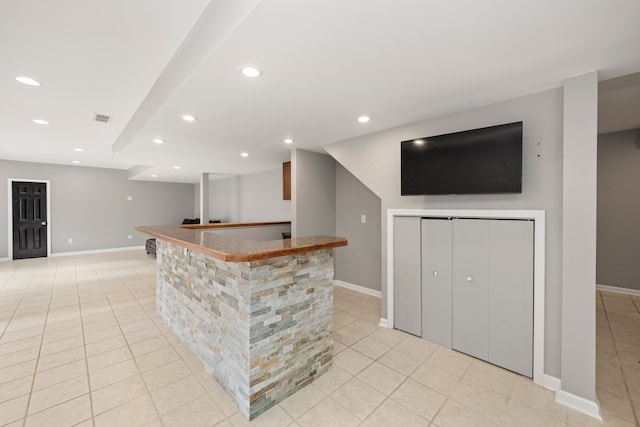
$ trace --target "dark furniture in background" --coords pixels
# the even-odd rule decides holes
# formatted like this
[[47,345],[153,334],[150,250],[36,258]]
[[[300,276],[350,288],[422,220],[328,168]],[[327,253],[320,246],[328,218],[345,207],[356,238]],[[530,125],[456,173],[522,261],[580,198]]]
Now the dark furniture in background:
[[155,238],[151,238],[146,240],[145,249],[147,254],[149,254],[156,258],[156,240]]

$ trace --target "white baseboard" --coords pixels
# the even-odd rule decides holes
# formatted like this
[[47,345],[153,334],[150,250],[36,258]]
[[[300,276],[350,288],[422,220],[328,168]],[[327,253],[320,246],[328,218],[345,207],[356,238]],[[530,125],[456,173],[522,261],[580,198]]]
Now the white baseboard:
[[342,287],[351,290],[361,293],[379,298],[383,297],[381,291],[371,290],[373,289],[367,288],[362,286],[339,280],[334,280],[334,285]]
[[144,250],[146,246],[133,246],[129,247],[113,248],[93,250],[71,252],[53,253],[48,256],[52,257],[75,256],[82,255],[95,254],[102,253],[124,251],[131,250]]
[[600,421],[602,421],[599,404],[597,401],[592,401],[568,392],[561,390],[557,390],[555,397],[555,401],[558,403],[573,409],[590,416]]
[[550,390],[555,392],[561,389],[561,381],[559,378],[551,376],[551,375],[544,374],[543,379],[543,387]]
[[381,327],[389,328],[389,323],[387,319],[383,318],[381,318],[379,324],[380,328]]
[[625,288],[611,286],[596,284],[596,288],[597,290],[610,292],[624,294],[629,295],[640,296],[640,290]]
[[9,258],[7,257],[3,258],[0,258],[0,262],[5,262],[9,261]]

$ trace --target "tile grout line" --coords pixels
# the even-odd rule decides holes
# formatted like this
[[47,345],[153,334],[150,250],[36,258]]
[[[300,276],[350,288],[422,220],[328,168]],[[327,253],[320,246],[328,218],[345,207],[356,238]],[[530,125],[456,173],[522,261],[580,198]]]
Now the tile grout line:
[[[34,274],[30,280],[29,283],[23,292],[14,310],[2,332],[0,335],[0,339],[4,337],[5,334],[17,312],[20,305],[24,299],[25,296],[30,286],[33,279]],[[10,278],[4,283],[3,288],[9,282]],[[13,277],[13,273],[12,276],[10,277]]]
[[[220,421],[217,425],[225,421],[231,424],[230,418],[235,415],[238,411],[234,412],[231,416],[227,416],[225,412],[216,404],[208,390],[202,384],[191,370],[191,369],[185,361],[182,356],[180,352],[172,342],[167,337],[167,335],[172,335],[178,337],[168,324],[164,323],[164,325],[169,327],[169,333],[165,334],[158,326],[156,322],[149,316],[152,322],[154,323],[155,327],[159,329],[162,337],[166,339],[173,351],[175,351],[181,361],[186,365],[190,372],[190,376],[194,376],[197,382],[205,391],[205,395],[211,399],[216,406],[220,411],[224,418]],[[159,390],[168,386],[176,383],[185,379],[183,378],[172,382],[163,386],[158,389]],[[193,402],[193,401],[174,409],[168,413],[168,414],[186,406]],[[153,288],[155,296],[156,289],[154,285],[148,284]],[[211,375],[206,370],[203,365],[203,370],[207,375]],[[173,362],[168,362],[159,366],[164,366],[170,363],[174,363]],[[164,422],[160,415],[160,421],[164,426]],[[158,314],[156,310],[154,305],[153,313]],[[157,268],[154,272],[154,276],[157,275]],[[181,339],[179,343],[184,345]],[[186,347],[187,351],[192,351],[187,347]],[[133,296],[138,300],[138,297]],[[147,310],[142,309],[147,313]],[[155,408],[155,402],[153,402],[154,406]],[[137,362],[135,362],[135,363],[137,367]],[[142,304],[139,305],[142,307]],[[216,383],[217,385],[217,380]],[[159,411],[158,412],[159,415]]]
[[[42,327],[43,329],[41,333],[40,340],[40,344],[38,347],[38,355],[35,359],[36,363],[28,399],[27,404],[25,411],[25,416],[22,421],[23,425],[26,423],[28,413],[28,409],[30,405],[32,396],[34,391],[33,390],[35,382],[35,378],[37,374],[37,367],[40,363],[40,358],[45,337],[50,314],[51,314],[51,306],[56,287],[55,280],[57,273],[53,275],[53,279],[51,283],[33,283],[35,275],[33,275],[25,289],[21,298],[16,307],[12,316],[13,317],[20,307],[24,298],[28,293],[30,289],[35,288],[37,292],[37,287],[50,287],[49,294],[48,302],[46,305],[46,310],[44,318],[44,323]],[[37,412],[40,413],[52,408],[58,406],[63,403],[65,403],[78,397],[75,397],[59,403],[50,407]],[[77,302],[76,306],[80,310],[79,303],[79,296],[76,296],[76,300]],[[62,307],[66,308],[71,307],[72,305]],[[78,311],[79,316],[81,317],[81,313],[82,312]],[[59,264],[55,264],[57,269]],[[51,354],[61,353],[60,352],[56,352]],[[76,281],[76,288],[78,284]],[[86,348],[84,353],[86,354]],[[67,365],[64,364],[60,366]],[[53,369],[58,367],[54,367]],[[77,376],[73,378],[77,378]],[[81,421],[83,422],[87,420]]]
[[[325,393],[322,389],[318,389],[325,397],[315,404],[311,406],[297,417],[296,417],[279,404],[285,401],[279,402],[275,405],[279,407],[292,419],[293,419],[292,423],[288,424],[289,426],[293,423],[298,424],[298,420],[328,398],[335,402],[341,407],[349,411],[349,409],[345,407],[338,402],[337,402],[331,397],[334,393],[351,380],[355,379],[361,380],[357,378],[357,374],[358,374],[368,368],[364,368],[355,375],[353,375],[346,371],[350,376],[351,378],[331,393]],[[352,349],[352,345],[347,345],[339,341],[337,341],[339,343],[346,347],[338,353],[338,354],[347,349],[351,349],[356,352],[366,357],[372,359],[374,363],[381,357],[389,351],[395,347],[391,347],[382,354],[377,358],[373,359],[367,355],[353,348]],[[345,325],[339,326],[341,327],[334,330],[332,327],[332,341],[336,341],[333,337],[333,335],[337,330],[350,324],[358,320],[365,319],[359,316],[353,315],[357,318]],[[358,419],[359,423],[363,423],[380,405],[386,401],[388,396],[385,397],[382,402],[374,408],[371,414],[367,415],[364,420],[359,420],[358,417],[350,413],[352,415],[357,419]],[[373,331],[356,341],[356,343],[368,337],[376,331]],[[335,368],[342,369],[335,365],[332,360],[332,367],[337,367]],[[225,413],[225,419],[230,423],[231,423],[228,416],[227,418]],[[332,304],[333,304],[335,296],[332,296]],[[332,316],[335,316],[336,312],[333,312]],[[371,387],[371,386],[365,383],[367,386]],[[379,391],[375,387],[374,390]],[[392,368],[388,367],[388,368],[393,370]],[[398,372],[395,369],[394,372]],[[400,385],[405,382],[403,381]],[[325,374],[329,373],[327,371]],[[313,382],[309,384],[310,386]],[[377,340],[374,341],[378,342]],[[335,357],[335,355],[332,356]],[[218,425],[220,424],[215,424]]]
[[[632,412],[634,417],[635,423],[637,426],[640,425],[640,417],[637,411],[629,389],[627,383],[627,381],[624,368],[621,363],[621,368],[623,372],[623,377],[625,382],[625,386],[627,386],[627,391],[629,399]],[[640,307],[637,305],[635,300],[631,296],[627,296],[635,307],[639,316],[640,316]],[[617,353],[617,346],[616,348],[616,355]],[[615,338],[614,341],[615,344]]]
[[79,313],[81,327],[83,346],[84,357],[87,380],[88,391],[90,408],[91,420],[92,426],[95,426],[95,418],[93,402],[93,398],[91,384],[91,378],[88,361],[87,346],[85,334],[84,317],[82,311],[82,303],[80,295],[80,284],[78,278],[77,264],[78,263],[74,262],[75,268],[77,297],[78,301]]
[[[73,397],[49,407],[33,413],[30,415],[35,415],[51,409],[78,398],[90,393],[89,393],[82,394],[78,396]],[[51,302],[55,289],[55,278],[52,287],[51,296],[47,311],[47,320],[50,313],[51,307]],[[68,379],[44,388],[42,390],[79,377],[83,375],[79,375],[70,379]],[[32,386],[33,387],[35,383],[35,378],[37,374],[37,367],[40,361],[40,356],[38,356],[36,368],[36,372],[34,375],[34,382]],[[70,362],[51,369],[55,369],[61,366],[64,366],[74,362]],[[46,328],[45,326],[45,331],[43,331],[42,339],[44,339]],[[87,419],[80,421],[80,424],[88,420]],[[53,355],[67,350],[64,350],[60,352],[52,353]],[[34,391],[32,390],[30,394],[30,398]],[[27,418],[25,415],[24,424]],[[49,370],[44,370],[40,372],[45,372]],[[81,314],[79,310],[79,315],[81,318]],[[87,382],[88,380],[88,371],[87,373]],[[73,349],[78,348],[79,347],[73,347]],[[78,309],[79,307],[79,301],[78,303]],[[30,400],[29,398],[29,406],[30,404]]]
[[[410,374],[406,375],[400,372],[393,368],[388,366],[382,362],[379,362],[379,359],[391,351],[395,349],[400,352],[404,354],[411,355],[400,350],[395,347],[410,337],[407,336],[397,343],[392,346],[378,357],[373,359],[373,363],[377,362],[397,373],[405,377],[396,388],[387,395],[385,395],[384,399],[368,414],[362,422],[366,422],[367,419],[389,399],[393,400],[400,405],[414,414],[423,419],[425,418],[391,398],[391,395],[408,380],[413,373],[428,360],[428,359],[437,349],[433,352],[426,358],[415,368],[414,368]],[[356,344],[366,338],[369,338],[381,344],[388,345],[377,340],[370,336],[378,330],[376,329],[360,339],[351,345],[347,346],[342,350],[350,349],[366,357],[370,358],[369,356],[359,351],[352,346]],[[374,388],[356,376],[369,367],[370,365],[360,371],[355,375],[352,375],[352,378],[348,382],[353,379],[357,379],[363,382],[368,386]],[[344,327],[355,322],[355,321],[365,319],[357,315],[354,315],[358,318],[343,326]],[[449,397],[444,395],[445,399],[442,405],[443,407]],[[336,390],[329,395],[328,396],[329,398],[338,390],[343,386],[341,386]],[[433,417],[434,419],[441,408],[440,408]],[[427,420],[431,425],[432,420]],[[442,394],[437,391],[434,390],[437,394]],[[374,390],[379,391],[375,387]],[[343,407],[345,406],[339,405]]]
[[[432,388],[420,383],[420,384],[441,395],[445,397],[445,399],[443,403],[436,412],[433,417],[433,420],[429,420],[430,423],[432,423],[445,405],[449,400],[454,401],[472,410],[474,410],[463,403],[457,401],[449,396],[443,394],[437,390],[432,389]],[[392,391],[376,408],[373,412],[369,414],[365,420],[369,418],[373,413],[378,408],[387,400],[390,398],[395,402],[399,404],[404,408],[417,415],[423,418],[420,414],[416,414],[415,412],[398,402],[391,398]],[[437,351],[437,347],[436,350],[430,354],[427,358],[422,361],[419,366],[414,369],[401,383],[394,391],[407,381],[411,376],[419,367],[428,362],[429,357]],[[408,336],[401,341],[393,346],[373,361],[379,361],[379,359],[389,352],[395,349],[405,354],[411,355],[396,348],[399,344],[409,338]],[[512,391],[511,387],[506,395],[501,395],[505,397],[505,404],[501,410],[501,415],[505,410],[507,405]],[[459,378],[458,385],[462,381],[473,365],[473,360]],[[542,412],[537,409],[525,404],[529,408],[539,413],[550,417],[562,422],[566,425],[566,421],[562,421],[555,417]],[[476,383],[472,381],[468,381],[487,390],[491,392],[498,393],[480,384]],[[404,374],[387,365],[382,362],[378,362],[386,367],[404,376]],[[351,346],[347,346],[346,348],[350,348],[355,351],[369,358],[369,356],[359,351]],[[370,338],[380,343],[381,342],[369,336],[375,332],[373,332],[353,344],[353,345],[365,338]],[[465,355],[472,358],[475,360],[482,360],[472,357],[474,356]],[[364,318],[358,316],[360,320]],[[499,419],[494,422],[500,422]],[[352,377],[352,378],[356,378],[357,375]],[[433,366],[439,369],[437,366]],[[352,324],[355,320],[351,322]]]
[[[53,282],[51,284],[51,289],[49,295],[49,301],[47,305],[45,320],[42,333],[40,346],[37,357],[33,372],[33,377],[28,397],[22,424],[25,427],[27,419],[29,408],[31,404],[31,400],[33,393],[37,373],[37,369],[40,362],[40,357],[42,352],[42,348],[44,343],[44,339],[49,315],[49,311],[53,293],[55,285],[55,278],[57,274],[57,263],[56,265],[56,274],[54,274]],[[25,291],[25,296],[31,285],[32,285],[31,280]]]
[[[397,373],[405,377],[396,388],[387,395],[385,397],[365,418],[362,422],[364,422],[389,399],[390,399],[397,403],[407,410],[421,418],[425,419],[424,417],[391,398],[391,395],[399,388],[408,380],[411,379],[411,375],[417,371],[419,367],[426,363],[429,358],[433,354],[437,351],[440,346],[430,354],[415,368],[407,375],[394,369],[379,361],[380,358],[387,354],[391,351],[395,349],[400,352],[407,355],[413,356],[400,350],[396,348],[396,347],[410,337],[407,336],[393,346],[392,346],[377,358],[373,360],[374,363],[377,362]],[[446,396],[436,390],[434,390],[429,387],[418,382],[420,384],[441,395],[445,397],[445,399],[442,404],[438,410],[434,415],[432,420],[426,420],[430,424],[434,421],[437,415],[445,404],[449,399],[449,396]],[[379,343],[381,342],[370,336],[378,330],[377,330],[370,333],[353,344],[354,345],[364,339],[369,338]],[[352,375],[352,378],[348,382],[355,378],[363,382],[368,386],[374,388],[356,376],[369,367],[370,365],[360,371],[355,375]],[[366,357],[370,357],[354,348],[352,348],[352,345],[345,348],[349,348]],[[338,390],[343,386],[341,386],[329,395],[327,395],[329,398]],[[465,371],[465,374],[471,365],[471,363]],[[374,390],[379,391],[375,387]],[[343,407],[345,406],[339,405]]]
[[[83,396],[84,394],[71,398],[65,401],[59,403],[50,407],[34,413],[33,415],[44,412],[45,411],[77,398]],[[47,320],[50,313],[51,300],[55,289],[55,282],[52,286],[51,297],[50,295],[50,300],[47,311]],[[81,328],[83,328],[81,309],[79,313],[81,324]],[[84,348],[85,352],[85,363],[88,363],[86,355],[86,348]],[[87,379],[89,382],[89,373],[87,367]],[[78,307],[80,310],[79,296],[78,292]],[[74,363],[75,362],[70,362],[59,366],[64,366],[70,363]],[[39,365],[40,356],[37,360],[37,365]],[[87,394],[91,395],[90,387]],[[43,330],[42,340],[44,340],[44,332]],[[56,354],[61,352],[55,352],[51,355]],[[93,415],[92,414],[91,418],[93,424]],[[34,393],[32,389],[30,396]],[[81,423],[82,423],[88,420],[82,420]],[[76,288],[78,288],[78,285],[76,281]],[[80,377],[78,375],[72,379]],[[93,410],[91,407],[91,412],[93,414]],[[91,404],[91,396],[89,396]],[[24,421],[26,424],[26,416]],[[53,370],[59,367],[54,367]],[[83,343],[84,341],[84,335],[83,337]],[[80,347],[74,347],[74,349]],[[45,370],[41,372],[46,372],[46,370]],[[34,376],[34,382],[35,380],[35,374]],[[64,381],[71,380],[69,379]],[[55,386],[55,384],[51,386]],[[37,368],[36,373],[37,375]],[[45,323],[46,326],[46,320]]]
[[620,358],[614,334],[609,319],[608,311],[606,307],[606,304],[602,295],[602,292],[598,292],[601,300],[605,318],[607,322],[607,326],[612,337],[613,345],[617,361],[620,367],[620,371],[623,381],[624,386],[627,394],[627,399],[631,407],[631,409],[636,425],[640,425],[631,396],[630,391],[622,364]]
[[[45,294],[48,286],[52,286],[50,294],[49,295],[49,303],[46,307],[47,311],[47,317],[45,320],[45,326],[43,332],[43,337],[41,337],[39,349],[39,354],[40,354],[45,343],[44,338],[45,340],[44,333],[46,330],[46,326],[50,320],[48,316],[56,313],[58,309],[55,304],[59,304],[54,301],[58,301],[60,297],[56,297],[56,295],[60,295],[60,286],[56,286],[55,283],[52,285],[50,284],[52,283],[46,284],[48,282],[40,283],[35,283],[33,278],[25,289],[29,289],[34,290],[34,294],[39,294],[41,290],[45,290]],[[142,302],[137,296],[138,292],[134,293],[131,290],[135,288],[138,285],[132,284],[133,288],[129,287],[129,284],[123,281],[122,281],[128,292],[130,296],[133,295],[133,299],[137,302],[138,306],[142,307],[143,311],[147,314],[147,316],[151,317],[152,311],[147,311],[146,308],[150,308],[149,301]],[[389,395],[384,398],[383,402],[387,401],[395,391],[397,388],[406,383],[408,378],[411,378],[411,375],[419,368],[415,368],[410,374],[405,376],[404,374],[400,373],[405,377],[398,387],[392,391],[391,391]],[[449,400],[453,401],[453,399],[445,395],[445,399],[443,403],[433,417],[434,420],[442,410],[442,408]],[[605,318],[607,322],[607,328],[609,329],[609,333],[612,334],[612,329],[613,327],[611,322],[609,322],[608,315],[609,314],[606,309],[602,311],[605,313]],[[379,362],[380,358],[386,354],[393,349],[397,349],[397,346],[401,344],[399,343],[391,347],[380,356],[372,360]],[[32,294],[25,290],[22,294],[20,301],[24,300],[28,301]],[[165,339],[171,335],[169,331],[165,331],[160,327],[160,333]],[[461,378],[463,379],[465,375],[469,374],[469,370],[473,365],[472,363],[465,371],[465,372]],[[508,394],[507,399],[510,399],[510,397],[513,393],[513,387],[510,387]],[[178,342],[169,341],[170,346],[175,349],[174,345],[178,346]],[[141,375],[140,368],[137,363],[134,356],[134,361],[137,367],[137,373]],[[219,422],[225,423],[225,420],[229,422],[230,418],[224,414],[224,419]],[[84,347],[85,355],[85,363],[88,363],[87,351],[86,347]],[[629,391],[628,388],[628,384],[625,383],[627,394],[631,402]],[[365,419],[369,419],[372,413],[375,412],[380,405],[378,405],[374,411],[369,414]],[[84,323],[84,318],[81,319],[82,325],[82,330],[84,331],[85,324]],[[616,356],[620,362],[620,356],[617,351],[617,348],[615,348]],[[356,350],[351,346],[345,346],[345,348],[351,348],[358,353],[361,353],[357,350]],[[182,354],[180,351],[178,354],[179,359],[185,361],[182,358]],[[632,301],[636,309],[638,309],[638,304],[634,301]],[[34,384],[35,378],[35,373],[34,375],[34,379],[32,382],[32,393],[35,382]],[[118,330],[122,333],[122,329],[120,326],[120,322],[118,322],[118,326],[119,326]],[[419,366],[423,364],[428,361],[428,358],[421,362]],[[205,387],[206,395],[212,396],[209,393],[207,388]],[[370,336],[373,332],[368,335],[362,338],[358,341],[356,343],[365,338]],[[40,363],[40,356],[38,356],[38,360],[36,363],[38,366]],[[349,381],[357,376],[351,375],[350,376]],[[626,383],[627,379],[623,372],[623,378]],[[325,397],[331,397],[331,395],[323,393]],[[316,406],[316,404],[304,412],[306,413],[312,408]],[[79,287],[81,287],[80,281],[75,284]],[[39,288],[45,288],[43,289],[33,289],[34,285]],[[296,418],[290,417],[294,419],[294,423],[301,417]],[[158,328],[160,323],[153,322]],[[197,375],[192,370],[190,375]],[[624,371],[621,363],[619,368]],[[398,372],[393,368],[389,367],[385,365],[386,366],[396,372]],[[94,418],[92,415],[92,422],[96,422]],[[126,322],[122,325],[126,326],[129,322]],[[414,413],[412,410],[408,409],[408,412]],[[156,417],[159,413],[156,408]],[[23,424],[26,423],[26,417],[23,421]],[[120,296],[118,293],[117,297],[119,301]],[[616,311],[611,311],[612,316]],[[148,297],[142,297],[142,300],[146,299]],[[632,410],[635,409],[632,402]],[[634,417],[638,416],[634,411]],[[162,419],[160,417],[160,423],[162,423]],[[85,342],[85,346],[86,342],[83,337],[83,342]],[[353,417],[355,414],[350,412]],[[112,309],[111,305],[109,303],[110,309]],[[20,310],[16,309],[18,313],[18,315]],[[118,318],[114,316],[117,322]],[[124,302],[128,303],[128,300],[124,301]],[[357,375],[363,371],[359,371]],[[58,332],[54,330],[53,333]],[[533,408],[535,410],[539,412],[537,409]],[[113,278],[107,280],[113,280]],[[164,332],[167,332],[166,336]],[[201,382],[200,385],[204,385]],[[482,384],[477,383],[481,386]],[[19,303],[17,307],[19,308]],[[397,351],[402,351],[401,349]],[[147,393],[149,393],[147,388]],[[404,407],[401,403],[400,405]],[[434,422],[429,422],[432,424]],[[99,284],[102,286],[102,283]],[[602,296],[599,297],[602,299]],[[27,404],[30,405],[30,402]],[[16,312],[14,309],[14,313]],[[154,320],[152,317],[152,321]],[[405,340],[403,339],[401,342]],[[128,347],[128,340],[127,345]],[[37,374],[37,368],[36,371]]]
[[[143,376],[135,356],[131,348],[117,315],[113,310],[113,306],[110,298],[104,286],[103,280],[99,278],[99,281],[109,305],[110,308],[113,313],[124,340],[125,340],[126,346],[131,355],[133,361],[136,367],[138,374],[141,378],[148,396],[153,406],[155,412],[162,426],[164,425],[160,412],[153,398],[150,390]],[[128,292],[132,295],[138,305],[142,308],[137,299],[130,291],[128,286],[121,278],[117,279],[126,287]],[[128,401],[121,404],[102,413],[108,412],[110,410],[129,403]],[[147,313],[143,308],[143,312]],[[182,360],[181,356],[179,360]]]
[[[225,413],[219,407],[215,402],[213,398],[209,392],[195,375],[196,373],[192,372],[191,369],[183,358],[180,352],[172,342],[168,338],[167,340],[167,335],[160,331],[163,338],[165,338],[169,344],[173,351],[175,351],[179,358],[179,360],[183,362],[189,371],[191,373],[187,377],[181,378],[164,385],[156,390],[156,391],[164,388],[183,380],[193,375],[197,382],[204,390],[206,396],[210,398],[223,415],[224,419],[221,422],[225,420],[231,423],[231,422]],[[167,415],[194,402],[196,400],[192,400],[194,401],[189,402],[170,411],[165,415]],[[158,366],[153,368],[154,369],[158,368],[162,366],[165,366],[176,361],[170,361]],[[210,375],[203,366],[203,368],[201,371],[205,372],[208,375]],[[239,411],[235,411],[231,416],[234,416]],[[170,334],[175,334],[172,330]],[[187,351],[192,351],[188,348],[187,346]],[[179,343],[184,344],[182,341]],[[154,350],[155,352],[160,350]],[[150,352],[149,355],[154,352]],[[154,321],[155,326],[157,326]],[[137,366],[137,361],[136,364]],[[217,385],[217,380],[216,383]],[[155,401],[154,404],[155,406]]]
[[[451,395],[450,395],[445,396],[446,399],[438,409],[434,415],[432,420],[430,420],[430,424],[435,422],[435,420],[442,410],[442,409],[446,404],[449,400],[458,403],[466,408],[467,406],[460,402],[458,402],[450,396],[455,392],[455,388],[453,391],[452,389]],[[473,360],[469,365],[465,371],[459,378],[460,378],[457,383],[456,388],[458,387],[460,383],[471,367],[473,363]],[[474,409],[470,408],[468,408],[472,410]],[[498,420],[496,420],[497,424]]]
[[[369,367],[371,365],[369,365],[363,369],[359,371],[354,375],[350,374],[348,371],[344,371],[347,372],[351,377],[346,382],[330,393],[326,393],[323,391],[319,389],[325,396],[325,398],[324,398],[314,405],[313,405],[308,409],[298,416],[300,417],[294,418],[284,407],[280,407],[297,423],[298,419],[301,418],[310,411],[321,403],[328,398],[329,399],[330,399],[346,410],[350,411],[349,408],[345,408],[342,404],[334,399],[333,399],[332,395],[336,393],[339,390],[345,385],[354,379],[357,379],[362,382],[369,387],[370,387],[379,392],[380,391],[374,388],[357,377],[357,375]],[[352,414],[359,422],[359,424],[366,422],[366,418],[367,419],[386,401],[389,396],[385,395],[384,399],[363,419],[365,420],[361,420],[354,414],[350,412],[349,412],[351,416]],[[362,353],[355,349],[352,349],[351,346],[346,346],[340,353],[345,350],[347,349],[351,349],[364,356],[370,358],[370,357]],[[336,367],[339,369],[343,369],[336,366],[334,364],[332,360],[332,362],[332,367]],[[369,337],[370,333],[364,337],[362,339]],[[387,353],[387,352],[391,350],[391,347],[390,349],[386,351],[383,355]],[[375,362],[379,359],[373,359],[373,362]],[[280,406],[281,401],[276,406]],[[324,373],[327,375],[328,371]],[[313,383],[313,382],[309,384],[310,385],[314,384]],[[361,340],[357,341],[356,342],[356,343],[360,341]],[[402,384],[404,381],[400,383]],[[332,333],[335,332],[334,330]],[[373,333],[372,331],[371,334]]]
[[[166,334],[162,332],[162,331],[144,308],[144,307],[139,301],[138,297],[132,294],[144,312],[154,325],[154,327],[160,331],[160,335],[166,340],[173,351],[175,351],[179,358],[178,360],[182,361],[185,365],[189,371],[189,375],[183,378],[176,380],[164,385],[156,390],[156,391],[169,386],[183,380],[189,376],[193,376],[200,387],[202,387],[205,392],[205,396],[211,399],[213,403],[218,409],[223,416],[223,420],[219,422],[226,421],[230,422],[228,418],[224,412],[217,405],[208,391],[202,384],[195,375],[195,374],[183,358],[180,352],[170,340],[168,339]],[[194,402],[195,400],[192,401],[173,409],[166,414],[167,415]],[[163,421],[159,411],[156,407],[155,401],[152,400],[153,404],[156,411],[159,415],[160,421],[163,426],[165,421]],[[142,375],[138,363],[134,356],[134,362],[139,370],[141,377]],[[171,361],[158,366],[153,369],[175,362],[176,361]],[[148,286],[152,287],[155,296],[155,286],[148,284]],[[153,313],[157,313],[154,305]],[[175,334],[170,328],[170,333],[175,335]],[[206,372],[203,365],[202,371]],[[187,351],[191,351],[190,350],[187,346]],[[151,393],[149,390],[149,394],[151,397]],[[157,274],[155,271],[153,275]],[[154,350],[155,352],[160,350]],[[128,287],[126,283],[124,284]],[[149,354],[154,352],[150,352]],[[144,376],[143,379],[144,382]],[[146,387],[146,381],[145,384]]]

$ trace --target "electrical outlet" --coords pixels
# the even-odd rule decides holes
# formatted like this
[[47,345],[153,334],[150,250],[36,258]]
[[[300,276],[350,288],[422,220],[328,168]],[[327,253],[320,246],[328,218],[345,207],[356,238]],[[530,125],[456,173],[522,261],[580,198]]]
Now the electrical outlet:
[[361,223],[364,224],[366,223],[366,215],[362,214],[364,215],[361,215]]
[[73,239],[72,238],[68,238],[68,244],[73,244]]
[[133,239],[133,235],[129,235],[127,236],[128,240],[132,240]]

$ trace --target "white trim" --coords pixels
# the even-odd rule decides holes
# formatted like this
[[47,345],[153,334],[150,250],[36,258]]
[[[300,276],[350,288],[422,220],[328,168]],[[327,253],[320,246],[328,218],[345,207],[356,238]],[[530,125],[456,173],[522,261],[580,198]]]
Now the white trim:
[[334,281],[334,285],[339,286],[344,288],[375,297],[379,298],[383,297],[381,291],[378,291],[358,285],[343,281],[335,279]]
[[592,417],[602,422],[602,417],[600,411],[599,401],[592,401],[568,392],[563,390],[557,390],[555,397],[555,401],[558,403],[576,410]]
[[9,261],[9,258],[7,257],[5,258],[0,258],[0,262],[5,262]]
[[145,246],[132,246],[128,247],[112,248],[92,250],[69,252],[56,253],[49,255],[52,257],[57,257],[72,256],[93,254],[113,252],[132,250],[138,250],[145,249]]
[[394,232],[393,225],[395,216],[475,218],[528,219],[534,220],[534,298],[533,345],[533,382],[544,387],[545,302],[545,210],[465,210],[433,209],[388,209],[387,214],[387,313],[388,327],[393,328],[394,310],[394,276],[393,272],[394,258],[393,250]]
[[380,327],[389,328],[389,323],[387,319],[383,318],[381,318],[379,324]]
[[627,295],[640,296],[640,290],[618,287],[603,285],[596,284],[596,290],[611,292],[616,293],[623,294]]
[[544,376],[544,380],[543,387],[550,390],[555,392],[559,390],[561,387],[561,381],[559,378],[549,375],[545,374]]
[[52,226],[51,215],[51,189],[50,180],[24,179],[8,178],[8,204],[7,202],[8,210],[8,237],[7,241],[8,245],[8,259],[13,260],[13,215],[12,184],[14,181],[23,182],[46,183],[47,203],[47,257],[51,256],[51,248],[52,244],[51,239],[51,230]]

